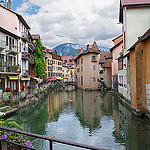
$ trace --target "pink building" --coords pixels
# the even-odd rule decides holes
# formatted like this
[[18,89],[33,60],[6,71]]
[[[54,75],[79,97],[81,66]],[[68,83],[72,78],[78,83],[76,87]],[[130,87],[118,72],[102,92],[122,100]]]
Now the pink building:
[[117,57],[118,59],[122,54],[123,39],[123,35],[121,35],[112,40],[114,42],[114,46],[110,49],[110,51],[112,54],[112,88],[114,91],[118,91],[118,81],[117,83],[118,79],[118,61]]

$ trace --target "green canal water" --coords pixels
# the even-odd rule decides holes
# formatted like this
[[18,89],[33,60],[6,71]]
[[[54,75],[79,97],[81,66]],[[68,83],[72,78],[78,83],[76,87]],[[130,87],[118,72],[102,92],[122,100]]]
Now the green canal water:
[[[13,115],[24,128],[26,131],[34,133],[51,137],[55,136],[59,139],[67,140],[100,147],[105,148],[116,150],[146,150],[150,149],[150,121],[146,118],[138,118],[131,114],[131,112],[121,103],[117,96],[109,92],[105,93],[98,91],[85,91],[77,89],[78,90],[74,90],[54,91],[49,92],[48,96],[33,104],[20,109],[17,113]],[[40,150],[49,150],[49,142],[47,141],[31,138],[32,143],[34,147]],[[54,150],[75,150],[80,148],[73,147],[61,144],[53,143]]]

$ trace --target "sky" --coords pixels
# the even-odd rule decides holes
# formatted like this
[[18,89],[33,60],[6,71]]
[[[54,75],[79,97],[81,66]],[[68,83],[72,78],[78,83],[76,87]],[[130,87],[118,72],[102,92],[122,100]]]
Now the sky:
[[48,48],[52,48],[60,44],[65,43],[74,43],[87,45],[88,44],[92,44],[95,39],[96,43],[100,46],[112,47],[113,45],[112,39],[120,35],[121,35],[121,25],[117,24],[119,20],[118,16],[119,14],[119,0],[12,0],[12,10],[22,15],[30,27],[31,29],[31,34],[40,34],[42,41],[43,45]]

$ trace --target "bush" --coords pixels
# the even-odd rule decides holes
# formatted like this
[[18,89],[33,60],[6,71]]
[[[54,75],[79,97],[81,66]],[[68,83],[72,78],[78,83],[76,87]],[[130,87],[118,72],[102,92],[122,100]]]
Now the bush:
[[44,92],[44,87],[40,87],[40,93],[43,94]]
[[26,91],[22,91],[21,94],[21,98],[22,100],[26,99],[28,94],[27,93]]
[[34,95],[38,97],[39,95],[39,89],[37,87],[34,91]]
[[10,101],[12,98],[12,93],[10,92],[4,92],[3,95],[3,101],[6,102],[10,102]]
[[[19,144],[33,148],[34,148],[29,140],[29,138],[25,135],[9,131],[3,130],[0,129],[0,140],[4,140],[9,142],[13,142],[15,145],[15,143]],[[14,129],[23,131],[22,127],[15,121],[13,120],[15,119],[10,118],[6,120],[2,119],[0,119],[0,125],[4,127],[10,128],[14,128]]]

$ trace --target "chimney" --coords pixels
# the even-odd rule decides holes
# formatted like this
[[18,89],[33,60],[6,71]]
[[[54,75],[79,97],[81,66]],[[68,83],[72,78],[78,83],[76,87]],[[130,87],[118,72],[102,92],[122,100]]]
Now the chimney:
[[11,10],[11,0],[9,0],[7,3],[7,8]]
[[6,0],[5,1],[5,8],[6,6]]
[[89,43],[87,46],[87,50],[89,50]]
[[2,1],[1,0],[1,5],[4,6],[4,2]]

